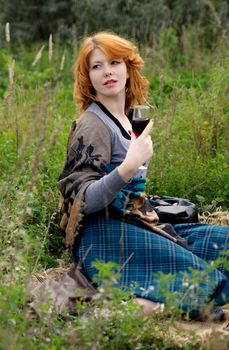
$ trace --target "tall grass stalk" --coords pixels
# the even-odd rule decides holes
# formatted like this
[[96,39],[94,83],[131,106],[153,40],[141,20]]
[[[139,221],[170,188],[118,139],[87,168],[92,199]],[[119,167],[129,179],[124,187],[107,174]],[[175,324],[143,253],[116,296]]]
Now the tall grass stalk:
[[10,24],[8,21],[5,26],[5,38],[7,43],[10,43],[11,39],[10,38]]
[[49,61],[51,62],[52,61],[53,53],[53,41],[52,34],[50,34],[49,39]]
[[62,71],[64,68],[66,54],[66,50],[65,48],[61,59],[60,67],[60,71]]
[[10,62],[8,67],[9,73],[9,81],[11,85],[14,83],[14,72],[15,64],[15,60],[12,60],[12,62]]
[[38,62],[41,58],[42,57],[42,53],[45,47],[45,45],[42,45],[42,46],[38,52],[37,53],[32,63],[32,67],[34,67]]

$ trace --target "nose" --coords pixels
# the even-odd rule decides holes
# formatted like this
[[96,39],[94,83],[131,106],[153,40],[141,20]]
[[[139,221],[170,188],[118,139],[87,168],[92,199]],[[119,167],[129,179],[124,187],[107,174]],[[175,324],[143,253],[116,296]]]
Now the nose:
[[105,65],[104,68],[104,76],[107,77],[111,76],[112,74],[111,68],[109,64],[107,65]]
[[112,75],[112,73],[110,72],[106,72],[105,75],[105,77],[108,77]]

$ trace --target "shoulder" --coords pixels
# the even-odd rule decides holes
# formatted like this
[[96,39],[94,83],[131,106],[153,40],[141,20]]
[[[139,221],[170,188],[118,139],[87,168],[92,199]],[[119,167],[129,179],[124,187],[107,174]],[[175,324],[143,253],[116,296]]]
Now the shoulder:
[[101,128],[105,130],[107,127],[105,124],[98,115],[94,112],[88,111],[86,111],[81,114],[79,119],[76,122],[78,127],[83,128],[87,127],[88,128],[93,129],[95,132],[95,129]]
[[69,145],[74,148],[77,142],[78,143],[80,139],[88,144],[95,144],[105,143],[107,146],[111,144],[111,136],[109,130],[106,125],[99,117],[96,113],[89,111],[84,111],[80,116],[73,125],[74,125],[74,130],[72,130],[71,141],[70,139]]

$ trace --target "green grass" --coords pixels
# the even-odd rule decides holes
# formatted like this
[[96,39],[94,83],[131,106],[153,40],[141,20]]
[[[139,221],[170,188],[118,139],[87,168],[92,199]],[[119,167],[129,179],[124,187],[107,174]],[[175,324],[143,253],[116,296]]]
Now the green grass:
[[[58,227],[58,205],[59,195],[56,185],[57,178],[63,167],[68,133],[72,122],[78,115],[72,97],[72,67],[74,60],[71,48],[54,46],[53,59],[49,62],[47,45],[37,65],[31,66],[36,54],[43,43],[26,47],[6,47],[1,50],[2,74],[0,85],[0,165],[1,169],[0,188],[0,238],[1,246],[0,269],[0,349],[93,349],[143,349],[178,349],[178,343],[167,331],[167,327],[173,324],[175,318],[170,314],[160,315],[147,319],[139,317],[139,311],[132,301],[123,306],[116,290],[112,291],[113,298],[107,300],[104,295],[99,299],[98,306],[99,310],[110,310],[109,316],[100,315],[95,321],[95,309],[90,306],[83,306],[87,312],[88,317],[77,317],[69,322],[53,316],[47,325],[42,319],[31,319],[28,314],[26,287],[32,273],[69,263],[69,257],[62,243],[62,235]],[[150,81],[150,100],[153,105],[154,126],[153,135],[155,153],[150,167],[147,188],[150,193],[173,195],[188,197],[204,207],[219,206],[229,209],[229,102],[228,98],[229,64],[226,42],[211,52],[188,49],[170,62],[170,53],[148,49],[143,51],[147,62],[145,72]],[[210,338],[208,346],[194,339],[189,343],[180,346],[184,349],[217,349]],[[8,75],[8,65],[15,59],[14,82],[10,85]],[[62,58],[65,48],[65,65],[60,69]]]

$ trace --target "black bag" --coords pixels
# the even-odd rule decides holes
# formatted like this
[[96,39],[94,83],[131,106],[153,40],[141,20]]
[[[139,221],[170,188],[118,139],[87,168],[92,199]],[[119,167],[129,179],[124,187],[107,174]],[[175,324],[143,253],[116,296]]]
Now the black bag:
[[194,223],[199,221],[198,216],[198,209],[195,204],[191,202],[187,199],[180,198],[167,196],[157,197],[159,196],[149,196],[149,200],[154,209],[159,217],[159,223],[169,223],[173,224],[184,223]]

